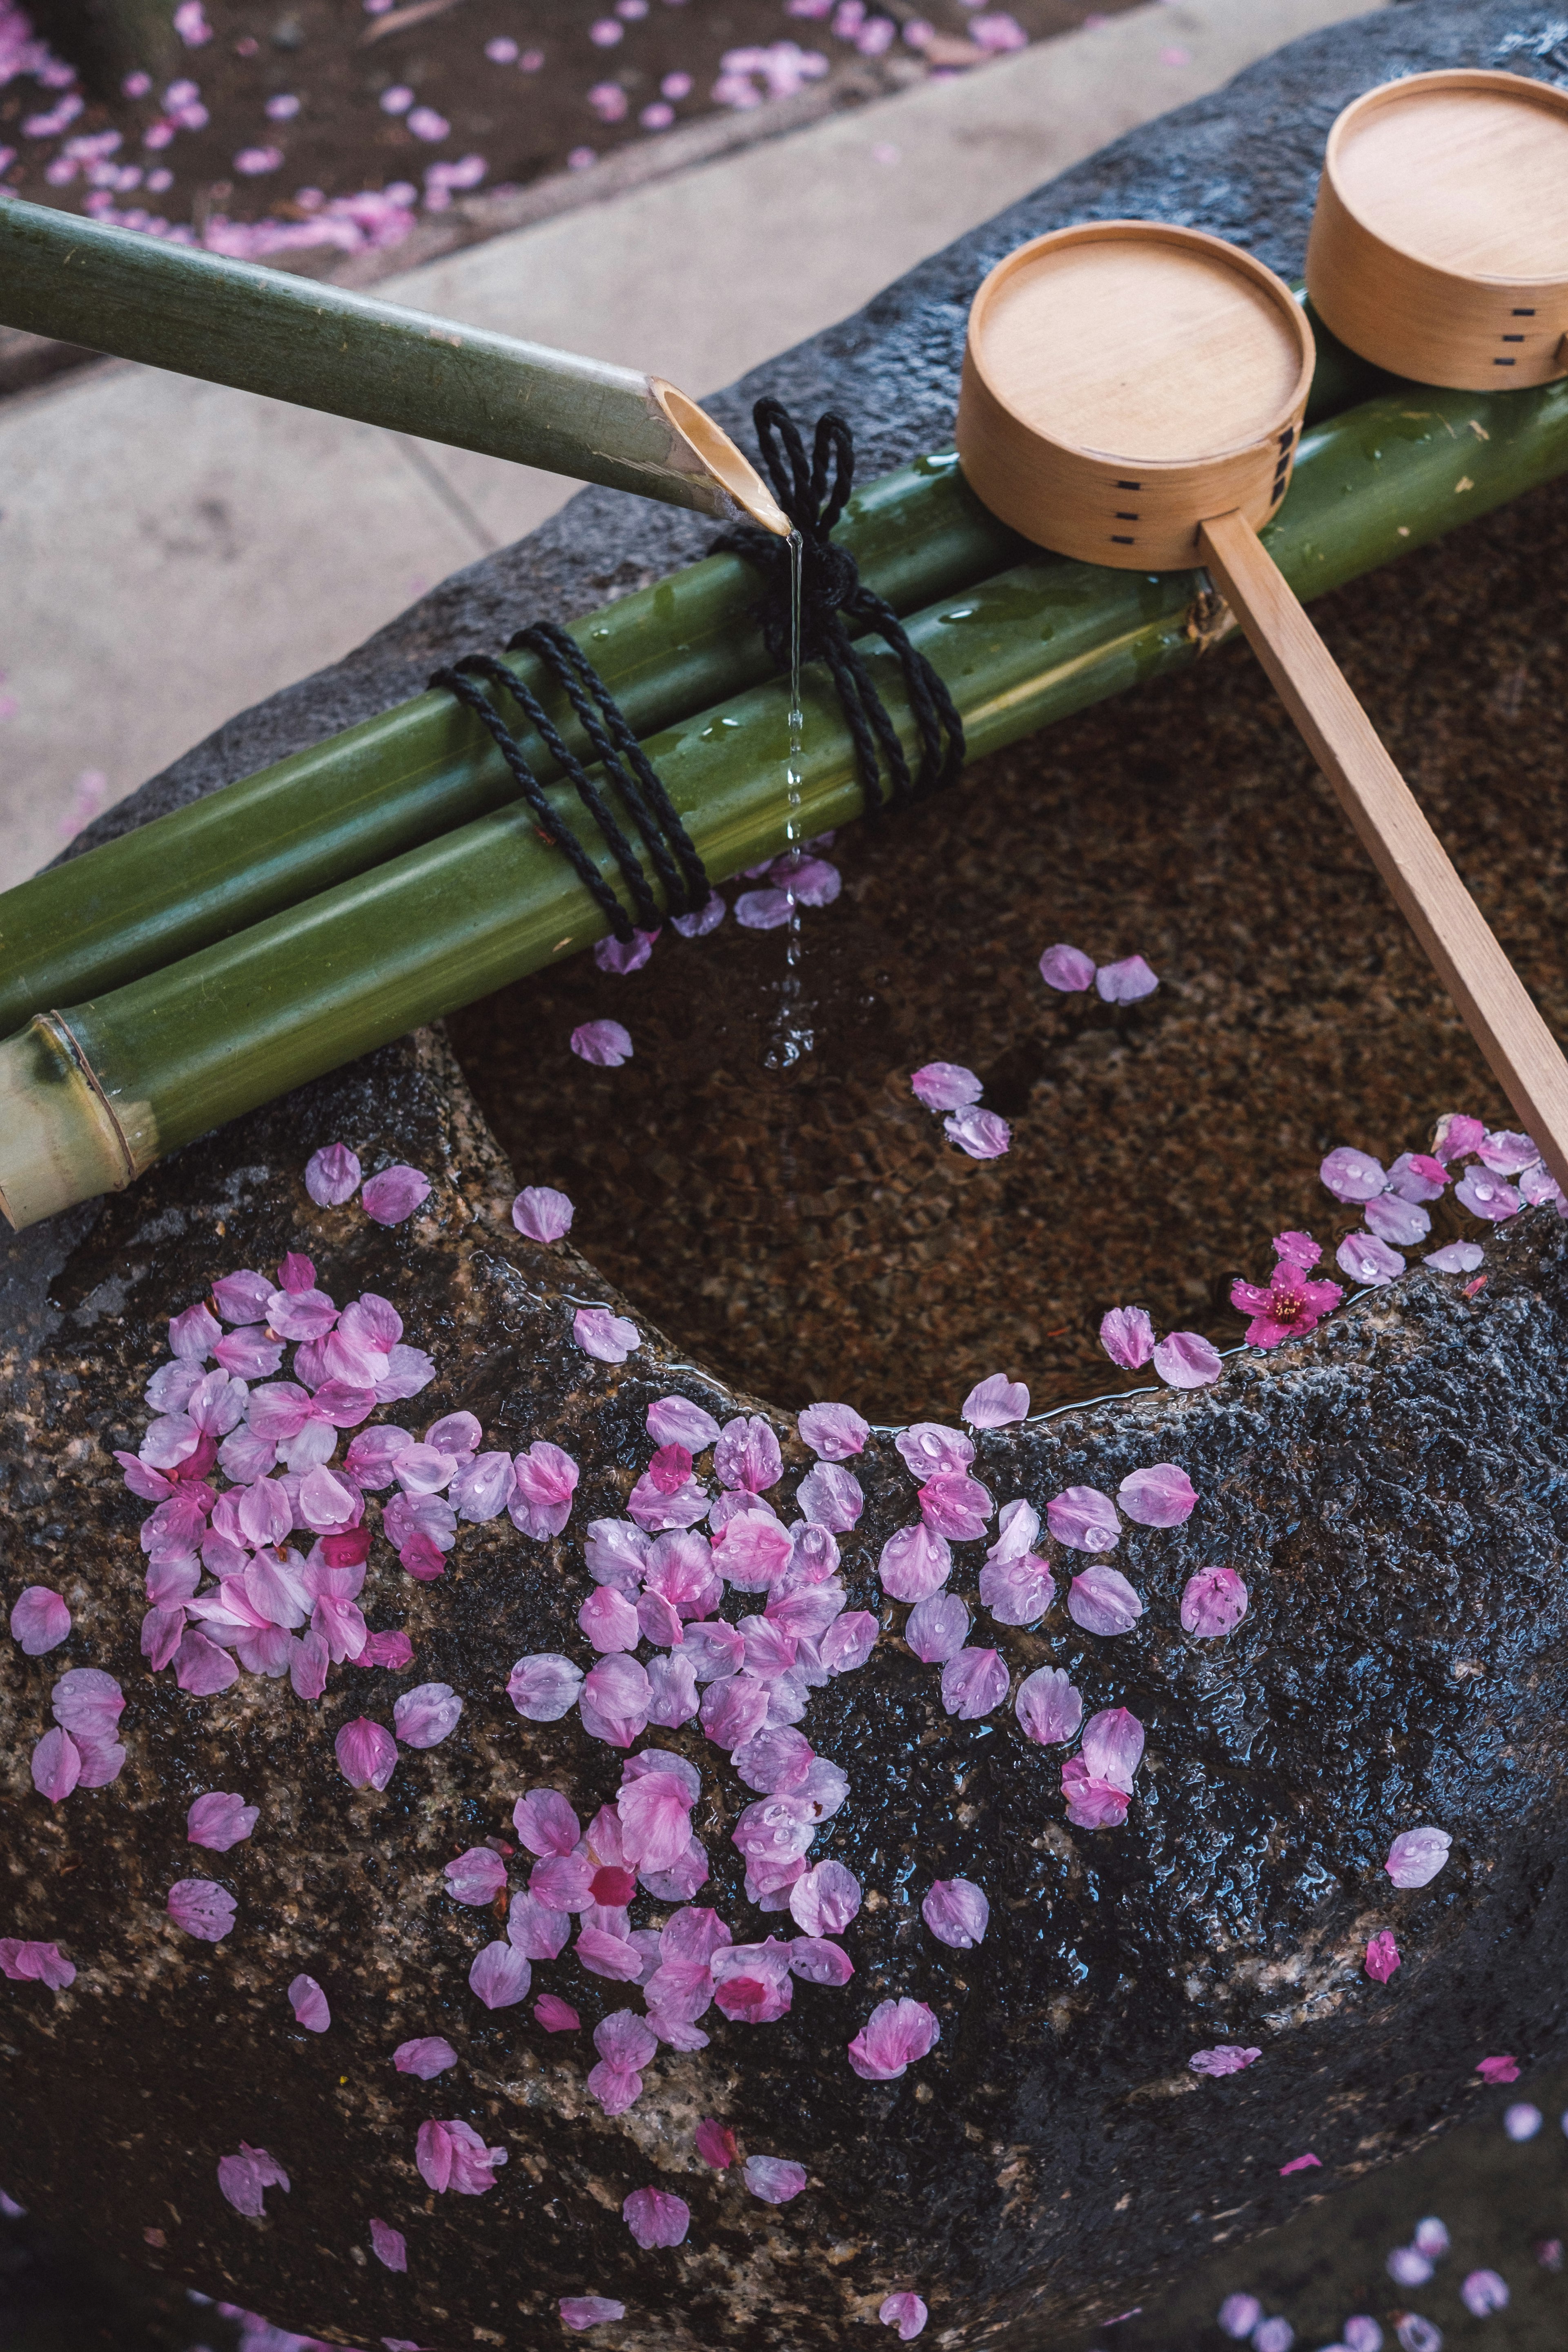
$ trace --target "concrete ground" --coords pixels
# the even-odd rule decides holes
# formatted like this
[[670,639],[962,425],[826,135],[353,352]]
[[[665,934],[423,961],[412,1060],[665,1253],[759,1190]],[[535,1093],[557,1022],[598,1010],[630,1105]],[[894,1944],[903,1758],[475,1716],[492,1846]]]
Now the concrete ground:
[[[439,578],[545,520],[575,487],[561,478],[131,364],[98,367],[0,404],[0,887],[35,872],[88,820],[237,711],[348,651]],[[1366,11],[1369,0],[1156,0],[952,80],[933,81],[380,281],[386,299],[663,374],[699,397],[861,305],[879,286],[1032,188],[1141,122],[1216,87],[1256,58],[1306,32]]]

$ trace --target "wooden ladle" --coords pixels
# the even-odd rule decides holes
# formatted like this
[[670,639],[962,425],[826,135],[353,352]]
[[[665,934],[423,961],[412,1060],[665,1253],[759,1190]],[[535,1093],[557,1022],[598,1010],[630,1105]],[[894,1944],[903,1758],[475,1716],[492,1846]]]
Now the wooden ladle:
[[1453,999],[1521,1120],[1568,1192],[1568,1063],[1308,616],[1257,536],[1287,490],[1314,363],[1311,327],[1289,288],[1249,255],[1198,230],[1144,222],[1100,222],[1033,239],[995,266],[971,307],[956,440],[964,475],[986,506],[1026,538],[1076,559],[1139,572],[1205,564]]

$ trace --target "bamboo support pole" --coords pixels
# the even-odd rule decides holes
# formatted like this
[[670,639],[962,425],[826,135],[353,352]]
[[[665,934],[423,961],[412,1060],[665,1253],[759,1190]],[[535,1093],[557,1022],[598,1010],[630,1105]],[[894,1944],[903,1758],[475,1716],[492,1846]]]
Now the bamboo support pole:
[[430,316],[369,297],[0,195],[0,323],[132,360],[728,518],[739,509],[782,535],[789,525],[750,463],[698,406],[662,379]]
[[[18,1028],[35,1013],[121,986],[513,801],[516,788],[489,734],[448,694],[430,692],[0,893],[0,1037]],[[738,557],[713,555],[570,625],[640,736],[658,732],[763,680],[772,669],[754,617],[758,576]],[[868,584],[904,615],[1018,562],[1029,549],[973,495],[951,454],[921,458],[856,492],[837,533]],[[1309,418],[1337,414],[1383,379],[1321,331]],[[531,655],[510,657],[580,757],[587,747],[569,705]],[[512,709],[525,756],[545,783],[556,774],[552,757]]]
[[[159,972],[44,1019],[0,1048],[0,1206],[20,1226],[125,1180],[164,1152],[324,1071],[584,946],[605,931],[604,919],[565,860],[539,841],[529,817],[510,811],[484,817]],[[1304,436],[1291,492],[1263,540],[1284,576],[1302,597],[1326,592],[1568,469],[1568,382],[1501,399],[1399,388]],[[1183,667],[1199,650],[1194,614],[1202,575],[1120,573],[1045,554],[921,612],[908,625],[958,699],[975,759],[1134,683]],[[784,846],[787,688],[774,680],[651,740],[647,747],[712,874],[723,878]],[[853,819],[862,809],[849,740],[825,677],[809,668],[799,827],[808,834]],[[896,662],[872,654],[870,667],[908,749],[915,734]],[[586,844],[610,874],[608,856],[595,837]]]

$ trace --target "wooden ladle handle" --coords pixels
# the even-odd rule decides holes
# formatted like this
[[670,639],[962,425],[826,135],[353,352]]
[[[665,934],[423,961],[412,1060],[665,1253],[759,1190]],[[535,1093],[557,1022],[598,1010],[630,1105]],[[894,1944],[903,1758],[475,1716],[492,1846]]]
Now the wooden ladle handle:
[[1455,1002],[1513,1108],[1561,1185],[1568,1192],[1568,1062],[1310,619],[1244,516],[1233,510],[1199,525],[1200,552],[1305,740]]

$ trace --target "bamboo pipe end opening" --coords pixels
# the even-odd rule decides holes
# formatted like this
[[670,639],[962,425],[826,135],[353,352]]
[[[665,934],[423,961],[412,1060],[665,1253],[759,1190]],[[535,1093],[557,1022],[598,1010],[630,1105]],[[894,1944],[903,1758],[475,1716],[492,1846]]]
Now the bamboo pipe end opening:
[[118,1122],[76,1047],[68,1027],[55,1014],[37,1015],[26,1029],[0,1043],[0,1210],[13,1229],[20,1231],[69,1207],[126,1186],[139,1171]]
[[660,410],[681,441],[694,453],[703,467],[751,520],[779,537],[788,537],[794,528],[764,482],[739,448],[696,403],[661,377],[649,377],[649,388]]

